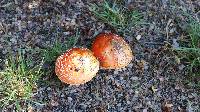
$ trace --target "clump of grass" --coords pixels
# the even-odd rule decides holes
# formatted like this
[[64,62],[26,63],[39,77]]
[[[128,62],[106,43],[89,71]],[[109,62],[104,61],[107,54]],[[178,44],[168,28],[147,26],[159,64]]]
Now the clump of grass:
[[200,49],[200,23],[199,22],[195,20],[191,20],[191,22],[189,24],[187,31],[191,39],[191,46],[190,44],[191,47],[196,49]]
[[[46,49],[40,51],[42,52],[40,52],[42,57],[43,57],[45,65],[45,67],[43,67],[44,72],[44,77],[46,77],[45,75],[49,75],[47,77],[48,80],[42,80],[42,83],[43,81],[45,85],[47,85],[51,84],[51,79],[55,79],[56,78],[49,78],[55,75],[53,75],[54,72],[55,62],[58,56],[59,56],[65,52],[69,49],[75,46],[78,41],[79,37],[79,32],[77,29],[77,33],[75,35],[68,37],[68,39],[64,42],[62,42],[58,40],[52,45],[53,46]],[[60,82],[60,81],[56,79],[53,82],[58,84],[59,86]]]
[[59,55],[60,55],[70,48],[74,46],[75,46],[76,42],[77,43],[79,37],[79,33],[78,30],[75,36],[68,37],[68,40],[67,41],[63,43],[58,41],[55,42],[53,46],[44,50],[43,50],[42,54],[44,58],[44,61],[50,63],[54,62]]
[[115,3],[115,2],[112,4],[110,4],[106,1],[103,2],[103,3],[99,5],[93,4],[90,5],[90,11],[99,19],[105,23],[109,24],[111,26],[116,29],[119,33],[128,34],[128,33],[130,34],[132,30],[131,31],[132,27],[133,27],[142,23],[143,23],[143,16],[138,11],[130,10],[121,5]]
[[[196,80],[200,79],[200,23],[196,20],[190,16],[189,15],[185,15],[189,17],[187,24],[187,28],[185,30],[188,35],[189,39],[189,43],[188,41],[187,45],[182,45],[182,47],[176,49],[177,52],[178,50],[179,56],[182,60],[183,60],[188,63],[188,68],[189,72],[192,76],[192,79],[198,79]],[[200,83],[198,80],[196,85],[195,83],[195,87],[196,86],[200,87]]]
[[37,87],[36,83],[40,77],[43,72],[42,73],[41,67],[43,63],[44,62],[42,62],[34,67],[29,65],[33,64],[33,63],[31,59],[26,59],[25,56],[24,52],[21,51],[23,50],[19,50],[15,58],[11,55],[10,54],[8,58],[6,61],[5,66],[6,64],[5,69],[0,72],[0,107],[2,108],[9,105],[15,104],[16,107],[20,108],[19,102],[22,101],[26,100],[30,100],[34,91]]
[[192,21],[190,21],[192,22],[188,24],[188,27],[186,31],[189,35],[190,39],[190,41],[186,47],[184,46],[181,47],[176,49],[178,51],[182,54],[185,54],[183,55],[182,55],[184,59],[186,59],[189,63],[190,61],[190,71],[193,72],[193,68],[196,67],[200,66],[200,26],[199,22],[198,22],[194,20]]

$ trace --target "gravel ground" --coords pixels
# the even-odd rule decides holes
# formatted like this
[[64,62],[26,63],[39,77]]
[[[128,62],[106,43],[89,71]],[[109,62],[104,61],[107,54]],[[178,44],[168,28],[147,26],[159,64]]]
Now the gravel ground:
[[[199,112],[200,97],[199,96],[199,89],[185,86],[183,82],[186,74],[184,70],[185,65],[177,62],[174,53],[169,49],[168,45],[176,46],[176,39],[180,38],[185,33],[181,32],[175,19],[177,16],[181,17],[177,10],[173,10],[174,6],[187,10],[190,14],[198,17],[200,4],[199,0],[181,0],[177,1],[169,0],[153,0],[143,1],[128,0],[124,2],[126,7],[139,10],[144,15],[144,19],[150,24],[140,26],[133,28],[133,34],[124,38],[132,47],[135,56],[133,61],[125,68],[118,70],[100,70],[95,78],[91,81],[83,85],[77,86],[73,86],[60,83],[54,73],[51,74],[45,79],[51,82],[49,85],[41,84],[32,99],[37,102],[24,103],[24,107],[29,107],[29,112],[34,111],[64,111],[68,112],[75,111],[97,111],[102,112],[107,111],[111,112],[116,111],[123,112],[121,111],[150,112],[172,112]],[[58,39],[65,41],[67,37],[76,33],[77,29],[79,30],[81,35],[77,44],[79,46],[89,47],[96,34],[103,31],[110,31],[114,32],[114,29],[96,19],[89,10],[88,1],[74,0],[38,0],[34,1],[30,0],[26,1],[20,0],[2,0],[0,3],[0,69],[3,69],[5,55],[7,54],[9,50],[16,51],[17,48],[46,48],[50,46]],[[4,110],[5,111],[13,110],[15,106],[11,105]],[[99,3],[103,1],[90,0],[90,3]],[[141,39],[136,41],[135,37],[141,34]]]

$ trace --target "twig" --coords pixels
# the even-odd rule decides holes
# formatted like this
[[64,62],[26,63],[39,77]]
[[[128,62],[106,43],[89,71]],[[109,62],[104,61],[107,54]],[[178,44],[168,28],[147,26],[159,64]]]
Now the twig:
[[172,20],[173,19],[169,19],[166,27],[167,40],[168,42],[169,39],[169,26]]

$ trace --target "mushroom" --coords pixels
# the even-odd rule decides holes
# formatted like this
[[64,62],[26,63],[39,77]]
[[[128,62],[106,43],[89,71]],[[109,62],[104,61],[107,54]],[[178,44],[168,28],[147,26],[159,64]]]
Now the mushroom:
[[94,54],[98,59],[100,63],[100,66],[104,69],[118,69],[123,68],[128,65],[131,61],[133,57],[133,55],[130,47],[126,41],[121,37],[115,34],[111,33],[102,33],[98,35],[97,36],[92,45],[92,50]]
[[73,48],[69,50],[68,51],[57,58],[55,66],[55,72],[58,77],[62,82],[72,85],[78,85],[83,84],[89,81],[95,76],[99,69],[99,62],[96,58],[91,51],[85,48]]

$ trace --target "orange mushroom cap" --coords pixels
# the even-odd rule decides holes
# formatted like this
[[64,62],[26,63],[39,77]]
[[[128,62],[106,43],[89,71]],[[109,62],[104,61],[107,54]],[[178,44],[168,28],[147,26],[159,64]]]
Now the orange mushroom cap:
[[72,48],[62,55],[57,58],[55,66],[55,72],[59,79],[63,82],[68,84],[75,85],[83,84],[89,81],[95,76],[99,69],[99,62],[96,58],[91,51],[85,48]]
[[133,57],[133,55],[130,47],[126,41],[121,37],[115,34],[109,33],[102,33],[98,35],[97,36],[92,45],[92,50],[95,56],[99,59],[100,63],[100,66],[105,69],[117,69],[122,68],[128,65],[131,61]]

